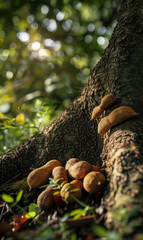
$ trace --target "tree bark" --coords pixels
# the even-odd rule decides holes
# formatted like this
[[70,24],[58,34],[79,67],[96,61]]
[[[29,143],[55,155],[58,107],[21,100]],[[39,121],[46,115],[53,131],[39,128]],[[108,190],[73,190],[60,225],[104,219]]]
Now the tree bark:
[[[142,216],[143,195],[142,191],[143,185],[143,165],[142,161],[143,149],[143,122],[142,118],[143,110],[143,72],[142,68],[143,44],[143,4],[142,0],[126,0],[122,2],[122,6],[118,16],[118,22],[115,28],[109,44],[100,61],[93,70],[88,82],[80,95],[59,118],[45,128],[38,134],[29,139],[12,151],[1,157],[1,163],[0,172],[1,184],[22,171],[29,170],[42,165],[50,159],[57,159],[65,163],[69,158],[74,157],[94,163],[100,161],[106,168],[107,173],[110,178],[110,183],[104,198],[105,205],[107,210],[106,219],[106,223],[107,227],[117,229],[121,228],[122,222],[121,213],[120,220],[115,216],[116,212],[120,213],[120,209],[125,208],[129,210],[138,208],[138,216]],[[97,127],[100,120],[106,115],[119,106],[130,106],[137,112],[142,114],[111,128],[103,137],[97,133]],[[110,92],[119,98],[119,102],[104,112],[102,116],[93,121],[90,121],[91,114],[94,107],[99,105],[101,98]],[[130,214],[127,221],[134,218],[134,214]]]

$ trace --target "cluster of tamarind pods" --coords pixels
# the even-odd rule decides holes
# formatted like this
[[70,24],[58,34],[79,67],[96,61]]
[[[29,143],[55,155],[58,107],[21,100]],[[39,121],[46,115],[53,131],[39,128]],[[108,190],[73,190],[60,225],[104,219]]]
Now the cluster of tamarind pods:
[[[57,160],[51,160],[41,167],[34,170],[28,175],[27,180],[30,190],[39,187],[43,185],[48,184],[49,178],[52,174],[54,181],[59,180],[57,184],[61,184],[60,195],[61,199],[67,203],[72,203],[75,199],[69,194],[67,198],[66,197],[68,189],[73,190],[72,195],[78,199],[82,198],[83,189],[91,195],[96,194],[102,190],[106,180],[104,175],[100,171],[100,166],[92,165],[86,161],[82,161],[76,158],[72,158],[67,161],[64,169],[61,162]],[[115,109],[107,116],[101,119],[98,125],[98,134],[104,134],[112,127],[134,116],[140,115],[137,113],[130,107],[126,106],[122,106]],[[54,203],[54,193],[58,192],[54,187],[49,186],[38,196],[37,203],[41,210],[46,210],[50,208]],[[92,120],[100,116],[104,111],[106,109],[115,103],[117,99],[111,94],[109,94],[102,98],[100,105],[94,108],[92,113],[91,120]],[[70,178],[72,181],[68,182]],[[75,188],[78,191],[74,191]]]
[[[57,160],[51,160],[41,167],[34,170],[28,175],[27,180],[30,190],[41,186],[47,184],[51,175],[55,182],[59,179],[58,184],[61,184],[60,194],[61,200],[67,204],[71,204],[75,201],[73,196],[80,200],[84,191],[92,195],[96,195],[97,193],[102,191],[104,185],[106,180],[105,176],[100,172],[100,166],[96,165],[92,165],[85,161],[80,160],[76,158],[70,158],[66,164],[64,168],[61,162]],[[43,210],[47,210],[53,206],[54,202],[54,194],[59,190],[49,185],[44,191],[39,194],[37,201],[37,205]],[[65,201],[68,190],[72,192],[73,195],[69,194]]]
[[[112,127],[134,116],[140,115],[140,113],[136,113],[131,107],[127,106],[122,106],[115,109],[107,116],[101,119],[101,120],[98,125],[98,133],[103,135],[104,134]],[[102,98],[100,105],[94,108],[92,113],[91,120],[92,120],[100,116],[104,111],[106,109],[115,103],[117,99],[111,94],[109,94]]]

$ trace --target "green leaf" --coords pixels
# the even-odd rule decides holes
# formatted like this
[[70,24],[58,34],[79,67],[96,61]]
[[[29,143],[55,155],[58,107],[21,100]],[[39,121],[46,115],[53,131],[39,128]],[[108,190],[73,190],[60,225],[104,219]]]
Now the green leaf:
[[67,192],[68,192],[68,190],[72,187],[70,185],[64,190]]
[[40,209],[36,203],[31,203],[29,207],[29,212],[33,212],[33,211],[37,214],[39,214],[41,210]]
[[85,212],[87,212],[91,210],[94,210],[95,208],[91,206],[87,205],[85,208]]
[[63,181],[60,185],[62,187],[66,182],[67,184],[67,181]]
[[10,129],[18,129],[20,127],[18,126],[7,125],[5,128]]
[[7,118],[3,119],[0,119],[0,123],[7,124],[15,121],[15,118]]
[[49,186],[49,184],[45,184],[47,185],[43,185],[38,188],[42,189],[40,188],[45,188]]
[[108,236],[108,232],[104,227],[97,225],[93,228],[94,233],[99,237],[107,237]]
[[77,240],[77,235],[78,234],[74,233],[72,234],[70,239],[73,240]]
[[67,212],[62,218],[61,216],[60,222],[66,222],[69,217],[69,214]]
[[81,217],[84,213],[85,215],[85,211],[82,209],[77,209],[72,211],[71,211],[69,215],[69,216],[74,217],[72,216],[77,216],[77,218]]
[[69,217],[70,215],[71,217],[76,215],[79,211],[79,209],[77,209],[72,211],[69,213]]
[[26,218],[34,218],[36,216],[36,212],[35,211],[31,211],[26,214]]
[[67,200],[69,196],[69,192],[67,192],[67,194],[65,196],[64,200],[66,201]]
[[75,188],[75,189],[70,190],[70,192],[75,192],[81,190],[79,188]]
[[80,213],[76,215],[72,218],[75,220],[76,220],[82,217],[83,214]]
[[49,180],[50,184],[55,184],[55,183],[54,179],[53,179],[49,177]]
[[21,199],[23,194],[23,190],[20,190],[16,197],[16,202],[19,202]]
[[55,191],[57,192],[54,192],[53,196],[54,194],[54,196],[60,193],[60,191]]
[[5,194],[2,194],[2,198],[5,202],[9,203],[13,203],[14,202],[14,198],[9,195]]
[[64,178],[60,178],[56,180],[55,183],[59,183],[59,181],[64,180]]

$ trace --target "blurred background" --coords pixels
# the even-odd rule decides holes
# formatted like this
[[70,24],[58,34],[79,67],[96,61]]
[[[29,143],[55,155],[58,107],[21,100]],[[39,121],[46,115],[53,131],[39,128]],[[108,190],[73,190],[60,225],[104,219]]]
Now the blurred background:
[[69,104],[72,100],[78,96],[85,85],[93,68],[100,59],[104,50],[108,44],[114,28],[116,24],[116,4],[115,0],[96,0],[92,1],[64,0],[1,0],[0,3],[0,130],[0,155],[6,152],[29,136],[33,135],[56,118]]

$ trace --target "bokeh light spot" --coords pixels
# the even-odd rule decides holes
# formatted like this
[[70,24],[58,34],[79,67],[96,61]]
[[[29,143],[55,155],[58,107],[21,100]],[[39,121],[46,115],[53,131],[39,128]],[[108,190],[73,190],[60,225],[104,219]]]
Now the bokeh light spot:
[[49,11],[49,7],[46,5],[42,5],[41,10],[41,11],[43,14],[47,14]]
[[57,24],[55,20],[54,19],[50,19],[52,20],[49,20],[49,22],[47,26],[47,30],[50,32],[53,32],[57,30]]
[[13,78],[13,72],[9,71],[7,71],[6,74],[6,78],[10,80],[11,79]]
[[30,38],[29,34],[27,32],[21,31],[23,32],[18,32],[17,36],[19,40],[25,43],[28,43]]
[[64,18],[64,13],[62,12],[58,12],[56,16],[56,18],[58,21],[62,21]]
[[50,47],[54,47],[54,41],[52,39],[48,38],[43,41],[43,42],[45,46]]
[[90,43],[93,39],[94,38],[90,35],[86,35],[84,39],[86,43]]
[[93,23],[89,23],[91,24],[88,24],[87,28],[89,32],[93,32],[95,29],[95,25]]
[[31,49],[36,51],[40,49],[41,45],[40,42],[36,41],[37,42],[33,42],[31,45]]
[[100,45],[104,45],[105,43],[105,38],[100,36],[100,37],[97,38],[97,43]]
[[65,31],[69,31],[70,30],[73,23],[71,19],[68,19],[64,22],[63,22],[62,26]]
[[29,15],[26,20],[27,20],[27,22],[31,24],[31,22],[32,24],[34,20],[34,16],[33,15]]

